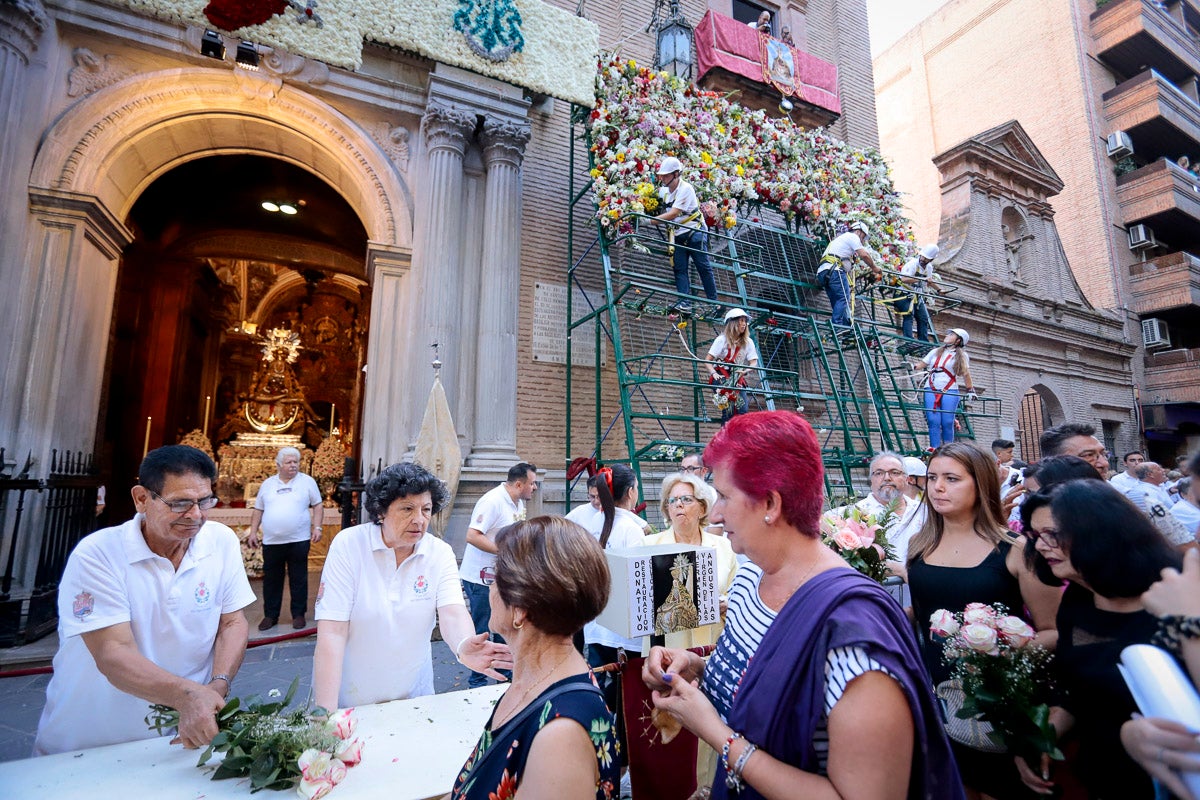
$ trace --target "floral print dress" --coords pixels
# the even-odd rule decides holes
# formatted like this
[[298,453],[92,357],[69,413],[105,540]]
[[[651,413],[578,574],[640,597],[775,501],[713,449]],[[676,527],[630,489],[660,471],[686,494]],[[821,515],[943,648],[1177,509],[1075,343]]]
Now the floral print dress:
[[[547,723],[558,718],[573,719],[587,731],[594,749],[600,777],[596,789],[596,800],[612,800],[618,797],[620,780],[618,756],[619,746],[616,734],[614,718],[599,693],[590,691],[569,691],[546,700],[544,696],[561,686],[573,683],[596,686],[591,672],[566,678],[553,684],[541,693],[532,704],[540,710],[521,719],[519,715],[497,731],[491,731],[494,712],[456,781],[451,796],[452,800],[511,800],[516,794],[534,738]],[[507,747],[503,757],[483,758],[495,743],[497,747]]]

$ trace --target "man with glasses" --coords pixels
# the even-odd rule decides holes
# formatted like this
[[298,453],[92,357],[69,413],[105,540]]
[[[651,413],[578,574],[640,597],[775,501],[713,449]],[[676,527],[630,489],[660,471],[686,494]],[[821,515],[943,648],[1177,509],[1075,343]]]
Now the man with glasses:
[[[490,614],[488,577],[495,565],[497,549],[494,536],[502,529],[525,518],[525,503],[531,500],[538,486],[536,465],[520,461],[509,469],[506,482],[501,483],[483,495],[474,506],[467,534],[467,541],[459,572],[468,606],[477,634],[489,632]],[[468,679],[469,689],[487,685],[487,675],[473,671]],[[503,642],[497,635],[494,641]]]
[[308,557],[311,544],[321,540],[323,512],[321,493],[314,479],[300,472],[300,452],[294,447],[283,447],[276,456],[277,474],[264,480],[259,488],[252,513],[248,543],[252,547],[258,546],[260,529],[263,553],[263,603],[264,617],[258,625],[259,631],[266,631],[277,624],[281,609],[285,570],[289,580],[290,606],[293,630],[305,629],[308,594]]
[[693,475],[703,480],[707,481],[709,477],[709,472],[703,462],[703,457],[701,452],[693,452],[683,457],[679,471],[683,473]]
[[35,744],[35,756],[154,737],[144,721],[150,702],[166,705],[180,711],[178,738],[189,749],[207,746],[217,733],[215,714],[222,708],[245,651],[249,627],[242,610],[256,599],[245,574],[238,537],[226,526],[206,520],[205,512],[217,504],[212,488],[217,469],[209,456],[194,448],[175,444],[149,452],[139,468],[139,484],[130,490],[138,513],[123,525],[99,530],[82,539],[70,556],[58,591],[59,645]]

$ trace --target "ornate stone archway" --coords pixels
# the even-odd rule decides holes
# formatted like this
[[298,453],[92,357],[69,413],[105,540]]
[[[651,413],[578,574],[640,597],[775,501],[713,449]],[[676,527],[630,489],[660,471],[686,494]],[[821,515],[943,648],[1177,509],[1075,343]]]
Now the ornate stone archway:
[[[413,236],[413,204],[408,186],[376,143],[360,126],[330,105],[271,76],[226,70],[180,68],[141,74],[96,92],[70,107],[44,135],[31,170],[24,247],[12,271],[19,279],[0,307],[16,324],[3,375],[13,393],[0,416],[0,433],[19,450],[45,458],[50,447],[92,450],[102,388],[118,260],[132,236],[122,223],[140,194],[160,175],[185,162],[216,154],[254,154],[287,161],[316,175],[342,195],[361,220],[369,238],[363,272],[381,293],[393,299],[406,297]],[[372,330],[391,331],[386,322],[374,326],[382,307],[372,306]]]

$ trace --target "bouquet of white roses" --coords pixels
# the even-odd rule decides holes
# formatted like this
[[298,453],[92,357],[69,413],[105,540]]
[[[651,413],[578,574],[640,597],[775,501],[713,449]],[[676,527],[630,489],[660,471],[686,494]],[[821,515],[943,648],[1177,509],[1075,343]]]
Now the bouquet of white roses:
[[1057,735],[1049,720],[1048,700],[1051,687],[1048,665],[1053,655],[1032,642],[1037,632],[1021,618],[1007,614],[1005,606],[971,603],[959,614],[940,608],[930,618],[932,638],[943,640],[943,659],[952,669],[952,679],[938,686],[938,695],[948,702],[961,688],[961,705],[947,708],[947,730],[951,737],[980,749],[991,749],[955,736],[955,730],[965,730],[965,726],[956,726],[956,720],[978,720],[991,726],[982,730],[997,749],[1025,756],[1046,753],[1060,761],[1063,756],[1057,745]]
[[[252,793],[265,789],[284,790],[294,787],[302,798],[321,798],[329,793],[361,759],[363,742],[352,737],[356,724],[350,708],[329,715],[322,709],[306,705],[288,709],[299,684],[297,677],[285,695],[272,689],[265,702],[256,697],[231,699],[217,715],[218,733],[200,758],[197,766],[205,766],[215,753],[225,753],[224,760],[215,767],[212,780],[249,776]],[[170,707],[154,704],[145,722],[162,735],[179,725],[179,713]]]

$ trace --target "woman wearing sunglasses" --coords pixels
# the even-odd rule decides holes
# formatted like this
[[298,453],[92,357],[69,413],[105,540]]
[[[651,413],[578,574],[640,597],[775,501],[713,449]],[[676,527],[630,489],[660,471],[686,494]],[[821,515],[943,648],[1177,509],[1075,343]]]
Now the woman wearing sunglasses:
[[[723,618],[725,610],[726,597],[737,570],[737,559],[728,540],[722,536],[704,532],[709,512],[716,500],[716,491],[700,478],[692,474],[677,472],[662,479],[661,510],[664,518],[671,526],[660,533],[646,537],[645,545],[683,544],[716,549],[717,581]],[[715,644],[723,627],[723,623],[716,623],[666,635],[666,647],[685,648]]]
[[[1070,732],[1080,741],[1074,771],[1092,797],[1137,800],[1155,797],[1150,777],[1125,753],[1120,741],[1120,727],[1138,709],[1117,669],[1121,651],[1129,645],[1149,643],[1157,628],[1157,619],[1146,610],[1141,597],[1159,578],[1163,569],[1181,567],[1181,557],[1143,513],[1120,492],[1101,480],[1070,480],[1027,498],[1021,509],[1026,539],[1025,560],[1045,584],[1057,587],[1068,582],[1057,616],[1058,640],[1055,658],[1059,703],[1051,709],[1050,719],[1061,737]],[[1049,764],[1030,765],[1019,757],[1016,763],[1025,784],[1039,794],[1051,794],[1056,787],[1047,777]]]

